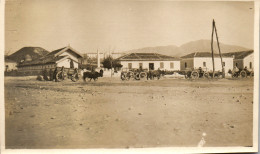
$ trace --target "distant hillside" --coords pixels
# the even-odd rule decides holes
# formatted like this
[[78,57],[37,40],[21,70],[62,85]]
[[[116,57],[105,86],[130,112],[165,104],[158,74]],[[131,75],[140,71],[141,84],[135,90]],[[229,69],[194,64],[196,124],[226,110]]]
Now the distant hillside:
[[[197,40],[199,41],[195,41],[189,42],[180,46],[180,50],[183,51],[179,54],[183,54],[181,56],[194,52],[211,52],[211,40]],[[222,53],[231,52],[235,52],[240,51],[249,50],[249,49],[239,46],[233,45],[229,45],[221,43],[220,44],[220,48]],[[218,42],[214,41],[213,46],[214,48],[214,52],[218,53],[218,50],[217,43]]]
[[177,55],[180,51],[178,50],[180,50],[178,46],[172,45],[168,45],[170,46],[163,46],[151,47],[147,47],[138,49],[134,49],[132,50],[126,51],[126,53],[130,53],[134,52],[139,53],[151,53],[156,52],[161,54],[170,55],[175,55],[177,52]]
[[[211,41],[209,40],[199,40],[190,42],[184,44],[179,47],[174,45],[165,46],[149,47],[125,51],[127,53],[135,52],[139,53],[142,52],[146,53],[151,52],[156,52],[162,54],[168,55],[176,57],[180,57],[194,52],[211,52]],[[233,52],[249,50],[249,49],[239,46],[233,45],[229,45],[221,43],[220,42],[220,46],[221,52],[225,53],[228,52]],[[214,50],[216,53],[218,52],[217,43],[215,40],[213,46],[214,46]]]
[[33,60],[37,59],[49,53],[50,52],[40,47],[24,47],[22,48],[9,56],[8,55],[8,59],[10,59],[17,62],[20,62],[26,58],[30,57],[32,61]]

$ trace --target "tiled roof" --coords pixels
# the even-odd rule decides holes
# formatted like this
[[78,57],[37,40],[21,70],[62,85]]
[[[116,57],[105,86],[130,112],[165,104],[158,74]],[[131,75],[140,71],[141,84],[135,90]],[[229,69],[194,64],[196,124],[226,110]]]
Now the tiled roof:
[[19,63],[19,66],[32,65],[38,65],[54,63],[64,58],[68,57],[70,56],[58,56],[62,53],[68,50],[70,50],[75,53],[78,57],[82,57],[82,55],[70,47],[63,47],[65,48],[61,48],[53,51],[45,56],[32,61]]
[[234,59],[243,59],[247,56],[253,53],[255,51],[253,50],[248,50],[250,51],[245,51],[235,52],[225,53],[222,55],[230,56],[234,56]]
[[42,58],[35,60],[27,62],[20,63],[19,66],[35,65],[39,65],[48,64],[54,63],[66,57],[69,57],[67,56],[59,56],[55,57],[52,57]]
[[117,59],[121,61],[170,61],[168,60],[176,61],[180,59],[171,56],[163,55],[156,53],[131,53],[126,55],[125,55],[118,58]]
[[53,56],[59,52],[66,48],[67,47],[63,47],[63,48],[58,49],[51,52],[44,57],[49,56]]
[[78,57],[78,58],[82,58],[83,56],[78,52],[74,49],[69,46],[68,47],[64,47],[53,51],[45,56],[46,57],[51,56],[55,56],[55,57],[64,52],[64,51],[68,51],[69,50],[76,54]]
[[[202,57],[212,57],[212,53],[208,52],[195,52],[190,54],[189,54],[182,57],[180,58],[184,58],[182,59],[187,58]],[[214,57],[220,57],[219,54],[214,53]],[[222,53],[222,57],[233,57],[228,55],[223,55]]]

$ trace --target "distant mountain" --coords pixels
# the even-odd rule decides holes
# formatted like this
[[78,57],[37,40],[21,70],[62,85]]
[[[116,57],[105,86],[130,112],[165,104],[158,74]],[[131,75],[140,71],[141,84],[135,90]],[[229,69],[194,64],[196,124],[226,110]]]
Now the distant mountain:
[[162,46],[152,47],[148,47],[137,49],[130,50],[125,52],[126,53],[133,53],[131,52],[140,53],[152,53],[154,52],[167,55],[176,55],[174,54],[179,53],[179,47],[174,45],[170,45],[168,46]]
[[[144,52],[142,53],[156,52],[162,54],[168,55],[176,57],[180,57],[194,52],[211,52],[211,41],[209,40],[198,40],[196,41],[192,41],[184,44],[179,47],[174,45],[165,46],[149,47],[148,47],[137,49],[126,51],[124,52],[129,53],[134,52],[139,53]],[[220,44],[220,48],[222,53],[231,52],[244,51],[249,49],[239,46],[233,45],[229,45],[221,43]],[[214,52],[218,53],[217,43],[215,40],[213,45],[214,47]]]
[[[194,41],[186,43],[180,46],[181,53],[181,56],[183,56],[190,53],[195,52],[211,52],[211,40],[196,40],[198,41]],[[233,45],[229,45],[221,43],[220,44],[220,48],[222,53],[233,52],[249,50],[249,49],[239,46]],[[217,43],[215,40],[213,43],[214,52],[218,53],[218,50]]]
[[50,52],[40,47],[24,47],[22,48],[9,56],[8,55],[8,59],[10,59],[17,62],[18,63],[22,61],[27,59],[28,60],[34,60],[39,58],[49,53]]

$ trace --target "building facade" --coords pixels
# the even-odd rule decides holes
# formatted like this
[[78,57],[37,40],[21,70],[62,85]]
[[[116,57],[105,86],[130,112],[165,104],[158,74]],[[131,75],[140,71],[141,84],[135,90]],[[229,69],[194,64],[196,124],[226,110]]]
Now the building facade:
[[78,68],[79,66],[79,59],[83,58],[81,54],[69,46],[59,49],[55,50],[45,56],[35,60],[31,61],[26,61],[18,65],[18,72],[29,72],[40,73],[42,70],[47,69],[47,70],[54,69],[55,67],[74,68]]
[[5,72],[9,72],[12,71],[17,70],[17,66],[16,68],[17,64],[15,61],[9,59],[5,59]]
[[180,60],[177,58],[169,56],[159,54],[155,53],[131,53],[124,56],[118,58],[117,60],[119,60],[122,66],[122,68],[135,69],[139,69],[139,68],[151,70],[158,70],[156,69],[172,71],[176,70],[180,70]]
[[[197,69],[201,67],[204,71],[213,71],[213,65],[212,58],[212,54],[208,52],[195,52],[182,57],[181,58],[181,70],[192,69]],[[225,71],[225,73],[227,73],[229,69],[233,70],[233,57],[231,56],[222,56],[222,60]],[[214,59],[215,71],[222,71],[221,59],[219,55],[218,54],[214,54]]]
[[233,65],[240,69],[244,69],[246,67],[250,70],[254,70],[254,51],[252,50],[248,50],[250,51],[233,52],[229,53],[225,53],[224,55],[233,56],[234,60]]

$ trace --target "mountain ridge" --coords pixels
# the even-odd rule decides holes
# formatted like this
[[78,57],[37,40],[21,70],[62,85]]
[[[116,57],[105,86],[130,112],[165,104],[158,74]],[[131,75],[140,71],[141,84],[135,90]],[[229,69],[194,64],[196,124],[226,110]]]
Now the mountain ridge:
[[34,60],[39,58],[49,53],[50,52],[41,47],[24,47],[22,48],[10,55],[5,58],[7,58],[14,61],[18,63],[22,61],[23,60],[25,60],[26,56],[31,58],[31,60]]
[[[202,40],[191,41],[181,45],[182,46],[171,45],[163,46],[147,47],[136,49],[135,49],[124,51],[124,53],[129,53],[134,52],[138,53],[143,52],[143,53],[156,52],[158,53],[176,57],[180,57],[195,52],[211,52],[211,41],[209,40],[200,39]],[[224,44],[225,43],[220,43],[220,48],[222,53],[233,52],[243,51],[250,50],[249,48],[241,47],[243,46]],[[218,53],[217,42],[215,41],[213,42],[214,52]]]

